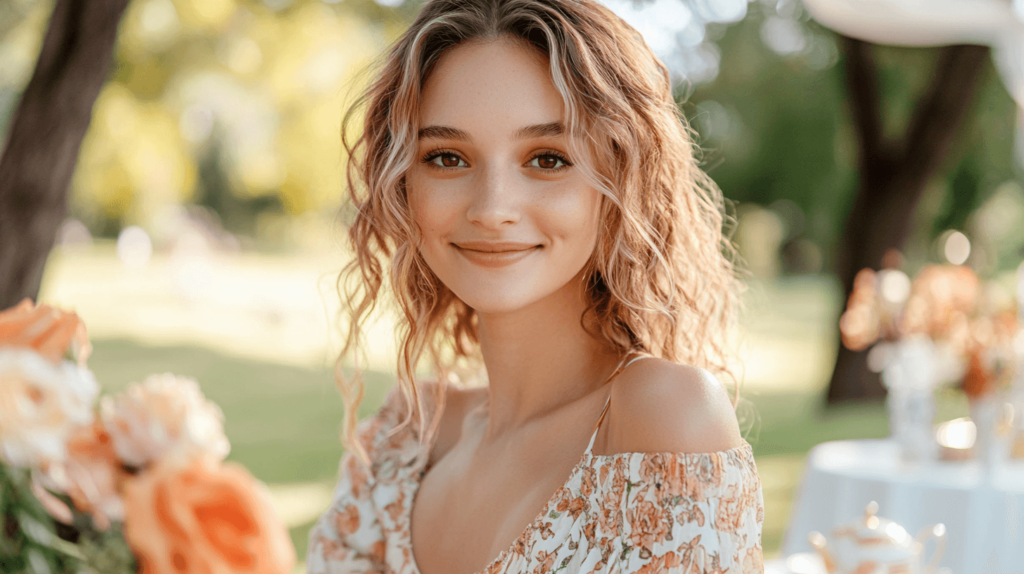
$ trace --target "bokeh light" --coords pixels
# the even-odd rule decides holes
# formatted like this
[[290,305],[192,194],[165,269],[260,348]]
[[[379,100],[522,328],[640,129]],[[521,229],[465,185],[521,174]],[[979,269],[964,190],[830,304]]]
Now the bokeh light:
[[958,231],[953,231],[948,234],[943,243],[943,254],[947,261],[955,265],[963,264],[969,258],[971,251],[971,247],[970,240],[962,233]]
[[148,233],[140,227],[134,226],[128,226],[121,231],[117,240],[117,253],[120,260],[125,267],[131,270],[140,270],[146,267],[153,253],[153,246]]

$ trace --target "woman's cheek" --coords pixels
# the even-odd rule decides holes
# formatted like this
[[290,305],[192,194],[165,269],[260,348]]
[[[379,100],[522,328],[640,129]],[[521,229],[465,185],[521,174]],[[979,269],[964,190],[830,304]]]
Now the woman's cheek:
[[601,196],[599,192],[581,182],[574,185],[568,185],[554,193],[547,195],[546,200],[538,204],[537,208],[541,220],[546,222],[550,235],[560,237],[565,241],[576,244],[589,255],[597,238],[600,215]]
[[437,243],[447,236],[454,227],[455,221],[458,215],[457,204],[453,199],[455,195],[450,189],[424,178],[420,179],[411,178],[407,196],[412,218],[418,228],[421,235],[420,249],[429,257],[430,252],[438,248]]

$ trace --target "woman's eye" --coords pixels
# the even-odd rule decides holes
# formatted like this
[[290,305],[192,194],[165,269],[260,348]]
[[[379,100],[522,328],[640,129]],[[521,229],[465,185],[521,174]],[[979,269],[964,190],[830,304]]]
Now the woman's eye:
[[460,167],[464,166],[464,163],[459,156],[449,153],[440,153],[431,158],[429,161],[439,167],[448,168]]
[[546,170],[555,170],[567,166],[567,162],[558,156],[549,154],[543,154],[533,158],[528,165]]

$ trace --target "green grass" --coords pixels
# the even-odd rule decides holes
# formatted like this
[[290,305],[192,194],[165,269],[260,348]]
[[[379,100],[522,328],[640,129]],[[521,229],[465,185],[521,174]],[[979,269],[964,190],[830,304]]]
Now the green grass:
[[[115,392],[151,373],[171,372],[196,378],[207,397],[221,406],[226,418],[225,431],[233,447],[229,459],[242,463],[266,483],[333,482],[342,450],[337,436],[343,409],[328,369],[303,369],[231,357],[196,347],[151,347],[124,340],[98,340],[89,364],[105,392]],[[805,455],[816,444],[830,440],[885,437],[888,432],[886,413],[881,403],[824,408],[821,392],[766,394],[747,392],[744,396],[756,414],[756,423],[747,436],[754,449],[764,488],[766,517],[763,534],[764,551],[769,556],[778,552]],[[392,381],[387,375],[367,373],[367,389],[360,416],[375,413]],[[955,393],[940,394],[939,418],[946,419],[966,414],[966,403]],[[310,523],[294,527],[290,533],[300,559],[305,554]]]
[[[342,408],[330,371],[297,368],[228,357],[212,351],[193,347],[150,347],[123,340],[93,341],[94,351],[89,364],[105,392],[118,392],[130,383],[143,380],[147,374],[169,372],[198,379],[205,395],[221,407],[226,418],[225,431],[233,447],[229,458],[245,465],[261,480],[272,483],[331,480],[336,474],[337,463],[342,453],[338,437]],[[361,409],[361,416],[375,412],[391,382],[377,373],[368,373],[366,397]]]

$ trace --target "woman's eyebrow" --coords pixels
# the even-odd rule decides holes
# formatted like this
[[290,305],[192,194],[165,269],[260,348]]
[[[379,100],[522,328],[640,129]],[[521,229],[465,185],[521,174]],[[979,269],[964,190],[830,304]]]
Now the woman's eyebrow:
[[518,130],[514,136],[515,139],[525,139],[556,136],[564,133],[562,122],[556,121],[542,124],[533,125],[524,127]]
[[[556,121],[540,124],[526,126],[517,130],[513,137],[518,140],[562,135],[565,131],[561,122]],[[418,135],[419,140],[434,139],[439,139],[459,141],[467,141],[471,139],[468,133],[456,128],[445,126],[428,126],[419,130]]]
[[444,126],[429,126],[419,130],[418,137],[420,140],[429,139],[439,139],[463,141],[467,141],[471,139],[468,133],[460,129]]

